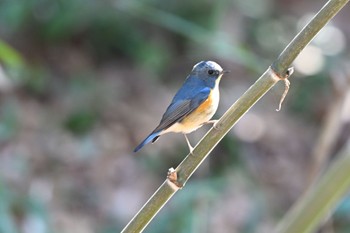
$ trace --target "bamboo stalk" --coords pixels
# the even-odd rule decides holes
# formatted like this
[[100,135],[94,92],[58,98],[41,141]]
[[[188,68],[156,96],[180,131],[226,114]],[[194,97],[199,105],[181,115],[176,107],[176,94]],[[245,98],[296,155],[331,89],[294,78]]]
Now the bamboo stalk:
[[277,233],[307,233],[314,232],[319,224],[325,220],[332,213],[339,202],[349,189],[350,185],[350,139],[345,147],[338,155],[336,160],[318,182],[311,187],[308,191],[291,209],[281,221],[274,232]]

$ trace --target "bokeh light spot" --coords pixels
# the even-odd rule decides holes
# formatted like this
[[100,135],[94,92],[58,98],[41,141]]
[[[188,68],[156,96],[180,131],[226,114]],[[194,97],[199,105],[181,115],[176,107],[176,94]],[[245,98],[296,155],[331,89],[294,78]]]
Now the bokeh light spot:
[[260,139],[263,135],[265,131],[265,124],[263,120],[257,115],[252,113],[247,113],[246,116],[239,121],[234,129],[234,132],[239,139],[246,142],[254,142]]
[[345,50],[346,44],[346,40],[344,35],[342,31],[336,27],[329,25],[322,29],[318,35],[316,37],[313,42],[316,45],[320,48],[325,55],[329,55],[331,56],[336,55],[340,53]]
[[301,52],[294,62],[294,65],[296,70],[304,75],[312,75],[316,74],[320,72],[324,66],[325,61],[324,58],[323,54],[320,48],[317,47],[312,45],[309,45]]

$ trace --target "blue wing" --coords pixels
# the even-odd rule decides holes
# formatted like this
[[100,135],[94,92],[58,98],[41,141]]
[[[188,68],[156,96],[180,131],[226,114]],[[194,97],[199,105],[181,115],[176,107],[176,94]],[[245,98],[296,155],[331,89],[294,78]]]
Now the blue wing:
[[182,119],[193,111],[200,106],[200,104],[204,102],[209,96],[211,89],[207,87],[202,88],[198,90],[193,90],[190,95],[184,96],[182,97],[184,98],[175,98],[178,96],[175,96],[172,102],[167,109],[162,118],[160,123],[153,132],[159,132],[168,128],[172,125],[177,122],[180,122]]
[[198,85],[201,80],[195,79],[194,80],[190,75],[186,80],[184,84],[174,97],[171,103],[164,114],[159,124],[146,139],[135,148],[134,153],[140,149],[145,145],[150,142],[155,142],[158,138],[160,133],[174,124],[174,123],[179,122],[186,116],[200,106],[209,96],[211,89],[208,87],[202,87],[205,85]]

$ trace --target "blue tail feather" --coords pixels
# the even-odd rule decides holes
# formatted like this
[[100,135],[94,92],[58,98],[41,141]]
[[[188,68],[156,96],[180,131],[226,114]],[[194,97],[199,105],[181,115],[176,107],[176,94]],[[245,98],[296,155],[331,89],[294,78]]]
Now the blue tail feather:
[[151,142],[153,143],[154,142],[158,139],[159,135],[159,132],[156,132],[152,133],[143,141],[134,149],[134,152],[137,152],[139,150],[145,145]]

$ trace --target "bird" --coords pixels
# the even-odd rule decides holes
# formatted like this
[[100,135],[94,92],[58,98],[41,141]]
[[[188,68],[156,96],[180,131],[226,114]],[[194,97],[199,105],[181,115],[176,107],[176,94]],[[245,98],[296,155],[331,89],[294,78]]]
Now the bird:
[[181,133],[184,135],[191,154],[192,154],[194,148],[191,145],[188,139],[187,134],[191,133],[206,124],[216,124],[218,120],[211,120],[211,119],[217,110],[220,98],[219,85],[221,79],[224,73],[228,73],[229,71],[224,70],[220,65],[213,61],[201,61],[194,65],[190,73],[179,90],[177,92],[163,115],[159,124],[134,150],[134,152],[139,151],[142,147],[151,142],[154,143],[160,136],[170,132],[177,133]]

